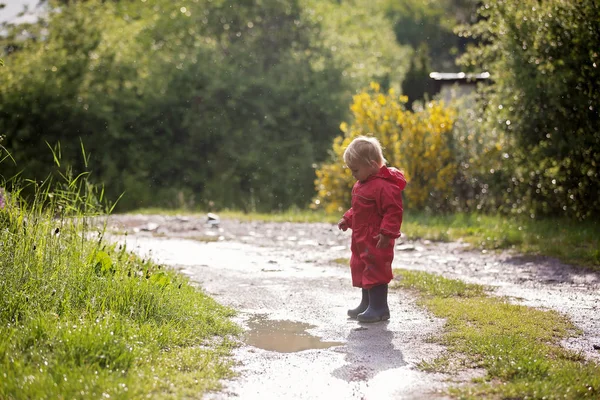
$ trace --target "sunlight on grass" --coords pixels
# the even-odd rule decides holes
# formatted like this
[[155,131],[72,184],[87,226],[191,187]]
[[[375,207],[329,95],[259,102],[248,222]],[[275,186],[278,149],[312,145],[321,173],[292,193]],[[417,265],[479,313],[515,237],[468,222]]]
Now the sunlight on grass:
[[480,296],[484,295],[484,287],[480,285],[468,284],[462,281],[448,279],[438,275],[415,271],[395,270],[400,272],[401,278],[400,284],[404,287],[418,290],[426,295],[437,296],[442,298],[449,297],[467,297]]
[[126,248],[104,242],[104,226],[97,227],[89,217],[103,212],[90,187],[71,182],[52,190],[46,186],[38,188],[32,202],[26,204],[17,191],[12,191],[0,213],[0,336],[0,398],[182,398],[201,397],[202,393],[219,387],[219,379],[231,376],[230,353],[233,337],[241,331],[230,319],[234,311],[222,306],[191,285],[186,277],[147,260],[142,260],[128,252]]
[[450,354],[420,366],[426,370],[450,371],[459,364],[459,368],[483,368],[488,372],[485,379],[470,386],[451,389],[451,393],[461,398],[475,399],[484,398],[562,398],[566,399],[597,398],[600,394],[600,365],[592,362],[587,362],[578,355],[561,347],[560,340],[580,333],[568,319],[555,311],[544,311],[509,303],[506,299],[485,295],[483,286],[470,284],[423,272],[400,270],[394,270],[400,278],[396,286],[416,290],[419,294],[421,303],[438,317],[446,319],[446,329],[437,340],[447,346]]
[[345,258],[341,257],[343,258],[337,258],[333,260],[332,259],[333,263],[343,265],[349,266],[350,260],[349,258]]
[[477,248],[490,249],[513,249],[524,254],[541,255],[555,257],[567,263],[589,267],[600,271],[600,225],[592,221],[582,222],[575,222],[563,219],[537,219],[510,217],[499,215],[494,216],[473,214],[455,214],[442,216],[408,213],[403,223],[403,232],[407,234],[409,239],[427,239],[437,241],[448,241],[461,240],[470,244]]

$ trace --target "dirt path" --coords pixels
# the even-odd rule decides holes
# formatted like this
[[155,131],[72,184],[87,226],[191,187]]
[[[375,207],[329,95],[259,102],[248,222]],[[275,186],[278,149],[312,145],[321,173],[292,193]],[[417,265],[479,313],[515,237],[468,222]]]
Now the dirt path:
[[[302,224],[222,221],[218,228],[208,226],[204,218],[193,218],[127,215],[111,217],[111,224],[128,233],[126,241],[130,249],[161,262],[180,269],[220,302],[239,310],[238,322],[248,329],[246,344],[235,350],[239,377],[226,383],[224,392],[212,394],[208,398],[279,398],[302,399],[337,398],[343,399],[398,398],[402,399],[443,398],[442,390],[469,377],[422,373],[415,365],[422,360],[433,360],[444,350],[426,339],[441,329],[443,322],[416,306],[408,294],[397,291],[390,295],[392,319],[388,322],[363,326],[345,317],[346,309],[358,302],[359,291],[351,288],[348,268],[332,260],[349,257],[349,232],[343,233],[331,224]],[[511,297],[515,302],[542,308],[551,308],[567,314],[584,332],[581,337],[566,342],[565,346],[583,353],[586,357],[600,361],[600,352],[593,347],[600,344],[600,278],[598,274],[582,273],[548,259],[528,259],[508,254],[490,254],[468,251],[459,243],[406,242],[398,246],[394,266],[437,273],[495,287],[495,294]]]

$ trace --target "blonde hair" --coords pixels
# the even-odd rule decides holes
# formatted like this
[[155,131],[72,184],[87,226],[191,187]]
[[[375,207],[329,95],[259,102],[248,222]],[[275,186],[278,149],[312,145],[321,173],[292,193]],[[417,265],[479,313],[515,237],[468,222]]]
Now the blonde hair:
[[343,158],[346,165],[356,165],[357,163],[370,164],[375,161],[379,166],[383,166],[386,162],[382,152],[381,144],[375,137],[359,136],[350,143],[344,152]]

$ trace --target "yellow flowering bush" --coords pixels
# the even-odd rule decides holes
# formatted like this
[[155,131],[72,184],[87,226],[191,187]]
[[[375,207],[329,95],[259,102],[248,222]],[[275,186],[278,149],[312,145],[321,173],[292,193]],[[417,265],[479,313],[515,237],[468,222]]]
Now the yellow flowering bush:
[[384,94],[377,83],[372,83],[369,89],[354,96],[351,108],[354,120],[350,125],[344,122],[340,126],[340,130],[345,134],[334,139],[331,162],[323,165],[316,172],[317,178],[315,182],[317,193],[313,206],[324,208],[327,213],[339,212],[349,207],[352,187],[354,182],[350,172],[343,163],[343,151],[356,136],[368,135],[377,137],[383,146],[384,155],[388,161],[388,165],[396,167],[404,172],[408,182],[405,194],[406,205],[416,209],[446,209],[453,194],[453,182],[457,172],[456,158],[452,151],[452,129],[455,117],[454,111],[437,102],[427,103],[422,110],[413,112],[404,108],[408,98],[404,96],[397,96],[393,89]]

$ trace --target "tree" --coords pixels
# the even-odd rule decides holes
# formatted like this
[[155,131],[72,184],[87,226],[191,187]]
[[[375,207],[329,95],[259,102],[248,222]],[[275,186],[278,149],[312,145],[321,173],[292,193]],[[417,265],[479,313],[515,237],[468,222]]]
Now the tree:
[[476,8],[477,0],[388,0],[384,6],[388,17],[394,23],[394,30],[398,43],[405,45],[410,45],[414,50],[425,47],[429,50],[426,54],[433,69],[437,71],[454,71],[458,68],[455,63],[455,58],[464,51],[466,45],[470,40],[454,33],[454,29],[457,25],[472,22],[472,17]]
[[402,83],[402,93],[408,97],[407,106],[410,108],[415,101],[423,100],[428,101],[435,94],[432,81],[429,77],[429,75],[432,70],[429,62],[430,62],[427,45],[423,43],[413,53],[410,59],[410,67]]
[[[337,134],[355,83],[376,76],[398,85],[404,67],[386,64],[388,60],[400,61],[403,56],[395,42],[386,40],[392,31],[380,14],[359,13],[367,28],[359,28],[359,22],[343,27],[357,41],[346,48],[343,37],[331,27],[339,25],[335,8],[350,6],[307,0],[205,0],[178,5],[170,0],[150,0],[143,2],[91,0],[87,1],[49,2],[51,12],[37,24],[17,27],[2,41],[7,52],[6,61],[11,67],[0,79],[0,129],[7,134],[7,147],[14,155],[18,165],[1,171],[9,176],[22,170],[25,176],[40,180],[52,172],[52,157],[47,146],[61,142],[63,163],[72,163],[75,173],[83,167],[78,164],[80,138],[90,155],[91,178],[104,183],[110,199],[126,192],[119,204],[122,210],[142,206],[173,206],[192,203],[266,211],[306,205],[313,196],[314,164],[324,161],[331,138]],[[351,59],[367,49],[369,55],[358,60]]]
[[472,46],[461,61],[463,66],[490,71],[494,83],[485,93],[482,115],[483,128],[507,136],[509,143],[502,153],[507,157],[503,168],[509,172],[510,179],[504,188],[514,196],[511,208],[530,214],[564,214],[580,219],[600,216],[600,121],[598,110],[600,99],[600,79],[598,51],[600,47],[600,8],[595,0],[570,1],[562,0],[533,1],[504,0],[485,3],[479,11],[482,19],[476,24],[462,28],[461,35],[481,39],[479,46]]

